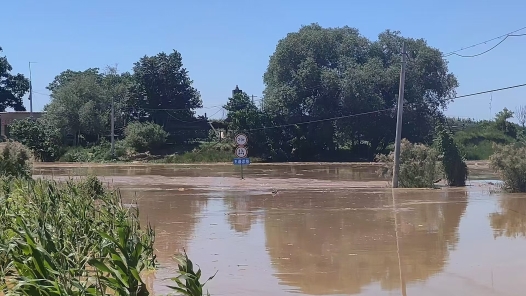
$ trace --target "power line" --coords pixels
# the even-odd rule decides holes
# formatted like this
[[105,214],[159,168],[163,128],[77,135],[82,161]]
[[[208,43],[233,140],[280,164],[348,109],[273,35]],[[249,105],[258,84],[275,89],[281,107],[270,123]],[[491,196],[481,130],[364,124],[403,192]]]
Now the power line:
[[526,82],[525,84],[522,84],[505,87],[496,89],[488,90],[475,93],[468,94],[454,97],[453,99],[463,98],[482,94],[495,92],[505,90],[522,87],[526,86]]
[[306,121],[297,123],[293,123],[280,125],[270,126],[259,128],[244,130],[245,131],[253,131],[269,129],[286,127],[291,126],[307,124],[320,122],[327,121],[332,121],[347,118],[356,117],[366,115],[379,113],[393,110],[396,108],[386,108],[388,109],[383,109],[379,110],[360,113],[354,114],[346,115],[335,117],[322,119]]
[[52,96],[49,94],[42,93],[35,91],[33,91],[33,93],[34,93],[46,96]]
[[[190,123],[203,122],[207,122],[208,120],[208,118],[202,119],[198,119],[191,121],[186,121],[178,118],[171,114],[167,111],[165,111],[169,116],[178,121],[185,123]],[[222,107],[218,109],[218,111],[209,116],[211,117],[215,115],[221,111],[222,111],[223,108]]]
[[[526,34],[513,34],[520,31],[526,29],[526,27],[521,28],[513,31],[485,41],[469,46],[450,52],[443,55],[445,57],[452,56],[450,55],[455,55],[461,57],[474,57],[479,56],[492,50],[502,43],[503,42],[509,37],[518,37],[526,35]],[[505,38],[498,43],[498,44],[486,51],[472,56],[466,55],[466,56],[458,54],[456,53],[481,45],[486,44],[489,42],[500,39],[503,38]]]
[[[264,130],[269,129],[286,127],[290,126],[307,124],[320,122],[327,121],[332,121],[345,118],[356,117],[366,115],[379,113],[397,109],[393,107],[379,110],[360,113],[341,116],[323,119],[314,120],[302,122],[271,126],[245,130],[243,130],[247,132],[252,131]],[[506,90],[516,88],[522,87],[526,86],[526,84],[521,84],[495,89],[478,92],[454,97],[453,99],[463,98],[482,94],[489,93]],[[408,108],[410,106],[404,106],[404,108]]]
[[[140,108],[138,107],[134,109],[140,110],[151,111],[184,111],[191,110],[188,108],[178,108],[180,109],[174,108]],[[216,105],[216,106],[203,107],[195,108],[196,109],[205,109],[224,108],[220,105]],[[124,109],[132,109],[135,107],[127,107]]]

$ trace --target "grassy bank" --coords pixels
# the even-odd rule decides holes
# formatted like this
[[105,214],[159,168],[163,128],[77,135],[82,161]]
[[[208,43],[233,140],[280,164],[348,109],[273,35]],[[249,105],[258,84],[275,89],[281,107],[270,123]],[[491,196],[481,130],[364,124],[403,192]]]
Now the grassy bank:
[[515,139],[495,130],[488,129],[486,130],[469,130],[457,132],[454,137],[456,142],[459,144],[467,160],[488,160],[490,156],[494,153],[493,144],[506,144],[515,143]]

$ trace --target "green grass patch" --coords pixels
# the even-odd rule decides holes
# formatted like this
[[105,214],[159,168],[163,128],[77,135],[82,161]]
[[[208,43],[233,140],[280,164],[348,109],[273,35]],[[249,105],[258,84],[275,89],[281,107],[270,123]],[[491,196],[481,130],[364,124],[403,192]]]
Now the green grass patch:
[[487,160],[494,153],[493,144],[509,144],[515,142],[516,140],[493,128],[473,128],[455,133],[454,138],[455,141],[459,146],[467,160]]
[[496,143],[488,140],[485,140],[476,145],[473,145],[463,146],[462,149],[464,156],[467,160],[488,160],[490,156],[494,153],[493,144]]

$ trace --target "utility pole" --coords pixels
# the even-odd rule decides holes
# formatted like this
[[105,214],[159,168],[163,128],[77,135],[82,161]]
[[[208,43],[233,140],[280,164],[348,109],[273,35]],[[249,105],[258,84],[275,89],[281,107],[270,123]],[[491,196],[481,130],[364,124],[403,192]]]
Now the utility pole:
[[31,64],[36,62],[29,62],[29,81],[30,91],[29,95],[30,109],[30,118],[34,117],[33,116],[33,99],[32,82],[32,77]]
[[400,77],[399,92],[398,98],[397,119],[395,145],[394,166],[392,182],[392,188],[398,188],[399,175],[400,165],[400,149],[401,143],[402,121],[403,112],[404,92],[405,82],[406,60],[406,50],[405,43],[403,43],[402,48],[402,60]]
[[112,97],[111,108],[111,153],[112,157],[115,157],[115,142],[114,135],[115,137],[114,128],[115,124],[114,101],[114,97]]
[[253,105],[255,101],[254,99],[256,97],[253,95],[251,95],[252,103]]

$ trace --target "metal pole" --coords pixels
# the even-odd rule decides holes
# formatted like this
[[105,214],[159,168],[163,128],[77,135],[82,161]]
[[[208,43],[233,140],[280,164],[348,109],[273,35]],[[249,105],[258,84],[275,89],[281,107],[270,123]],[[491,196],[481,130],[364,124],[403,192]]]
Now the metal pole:
[[32,78],[31,63],[33,62],[29,62],[29,76],[30,92],[29,96],[30,108],[30,118],[34,117],[33,116],[33,98],[32,93],[33,95],[32,88]]
[[112,157],[115,157],[115,147],[114,130],[115,123],[114,104],[114,99],[112,96],[111,109],[111,153]]
[[241,163],[240,167],[241,165],[241,179],[243,180],[244,179],[243,172],[243,166]]
[[405,42],[402,47],[402,61],[400,79],[398,100],[397,115],[396,135],[395,142],[394,168],[393,172],[392,185],[393,188],[398,188],[399,175],[400,165],[400,147],[401,143],[402,121],[403,110],[404,92],[405,77],[406,65],[406,53]]

